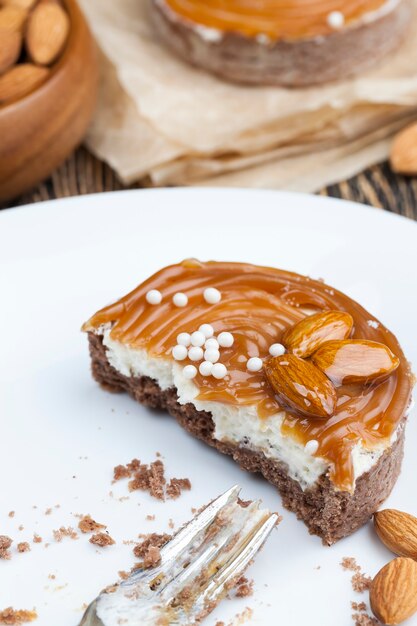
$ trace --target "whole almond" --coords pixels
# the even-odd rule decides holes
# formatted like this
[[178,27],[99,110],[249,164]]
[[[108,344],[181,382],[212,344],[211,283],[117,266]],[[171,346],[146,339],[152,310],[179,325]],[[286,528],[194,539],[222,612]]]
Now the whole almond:
[[388,347],[383,344],[366,340],[346,340],[344,341],[329,341],[322,345],[312,356],[312,360],[330,379],[335,384],[363,383],[380,381],[389,376],[399,365],[399,360]]
[[11,6],[5,6],[0,9],[0,31],[2,30],[17,31],[22,32],[25,22],[27,18],[27,11],[23,8]]
[[382,623],[391,626],[399,624],[407,619],[417,612],[417,564],[414,560],[402,557],[398,557],[383,567],[373,580],[370,591],[370,602],[373,613]]
[[49,65],[54,62],[62,51],[66,43],[70,28],[69,18],[66,12],[59,4],[50,2],[40,4],[35,8],[29,18],[26,33],[26,45],[29,55],[34,62],[41,65]]
[[395,138],[391,148],[390,159],[391,168],[397,173],[409,175],[417,175],[417,124],[412,124],[399,133]]
[[0,27],[0,75],[15,64],[19,57],[22,44],[22,36],[18,31],[8,30],[2,30]]
[[46,68],[40,67],[30,64],[18,64],[9,70],[0,77],[0,103],[4,103],[10,101],[23,97],[41,85],[47,78],[50,71]]
[[374,514],[374,527],[379,537],[386,547],[399,556],[404,556],[417,560],[417,518],[407,513],[392,509],[385,509]]
[[340,311],[325,311],[307,317],[288,330],[287,330],[282,339],[282,343],[286,346],[288,350],[297,356],[302,357],[308,357],[326,341],[333,340],[342,340],[348,338],[353,328],[353,317],[348,313]]
[[269,359],[264,366],[265,373],[280,403],[284,408],[302,415],[328,418],[334,413],[337,398],[335,389],[327,377],[311,363],[291,354],[285,355]]

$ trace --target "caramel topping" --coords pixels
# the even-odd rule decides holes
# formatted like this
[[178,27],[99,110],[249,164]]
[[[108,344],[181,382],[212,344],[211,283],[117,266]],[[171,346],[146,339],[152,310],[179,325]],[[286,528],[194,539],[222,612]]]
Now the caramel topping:
[[274,40],[279,39],[295,39],[319,36],[331,33],[333,30],[328,21],[328,16],[333,12],[339,12],[343,14],[346,25],[354,22],[365,15],[381,8],[388,0],[165,0],[169,7],[183,18],[197,24],[227,32],[237,33],[250,37],[265,35]]
[[[96,329],[103,324],[112,323],[111,338],[134,348],[145,349],[153,356],[169,359],[178,334],[182,332],[190,333],[207,323],[212,325],[217,335],[224,330],[234,335],[233,347],[221,349],[221,361],[228,368],[227,376],[221,380],[198,374],[194,380],[200,391],[198,399],[241,405],[256,405],[260,419],[272,415],[282,410],[263,371],[249,372],[246,366],[247,359],[253,357],[265,359],[272,344],[281,343],[285,332],[307,316],[322,311],[341,311],[352,315],[354,325],[351,338],[378,342],[388,347],[399,360],[399,366],[388,378],[365,385],[357,383],[338,385],[335,411],[331,417],[322,418],[286,413],[281,428],[282,432],[303,444],[312,439],[319,442],[317,455],[326,459],[331,466],[330,477],[338,488],[350,491],[354,482],[351,449],[360,442],[369,449],[388,443],[409,405],[412,387],[412,379],[407,361],[395,337],[362,307],[347,296],[319,281],[281,270],[236,263],[201,262],[190,260],[168,267],[154,275],[125,297],[95,314],[83,327],[85,331]],[[204,300],[203,290],[212,286],[221,292],[221,301],[210,305]],[[146,293],[153,288],[164,296],[160,305],[150,305],[146,300]],[[188,295],[188,305],[182,309],[173,304],[172,297],[177,291]]]

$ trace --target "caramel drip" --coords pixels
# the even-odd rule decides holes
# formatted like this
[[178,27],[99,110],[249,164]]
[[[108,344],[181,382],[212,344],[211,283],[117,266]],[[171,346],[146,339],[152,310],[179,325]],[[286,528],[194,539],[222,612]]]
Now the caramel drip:
[[[242,405],[256,405],[261,418],[276,414],[281,409],[263,372],[247,372],[246,359],[252,357],[267,357],[270,344],[280,342],[285,331],[305,316],[307,311],[337,310],[349,312],[355,321],[352,338],[372,340],[386,344],[400,360],[400,366],[387,380],[373,385],[345,385],[337,389],[337,410],[330,419],[301,417],[287,414],[281,426],[282,432],[304,444],[312,438],[319,442],[318,455],[326,459],[331,467],[330,479],[342,490],[351,490],[354,480],[350,451],[359,442],[369,449],[389,442],[410,402],[412,382],[409,366],[395,337],[381,324],[368,324],[377,320],[358,304],[347,296],[321,282],[289,272],[246,264],[206,262],[190,260],[163,269],[116,303],[101,310],[84,325],[84,331],[112,322],[111,337],[133,348],[144,348],[153,356],[172,359],[171,352],[179,332],[192,332],[205,322],[211,324],[217,333],[230,331],[235,339],[232,348],[221,348],[221,361],[228,368],[228,375],[222,380],[197,375],[194,381],[200,390],[199,399]],[[223,296],[218,304],[210,305],[204,301],[203,292],[206,287],[216,287]],[[162,304],[154,306],[147,303],[146,293],[151,289],[158,289],[163,295]],[[184,309],[173,306],[172,297],[178,291],[188,295],[188,304]]]
[[366,14],[377,10],[385,4],[387,0],[253,0],[165,0],[169,7],[183,18],[197,24],[227,32],[234,32],[250,37],[254,37],[261,34],[266,35],[272,39],[294,39],[305,38],[329,34],[333,30],[328,22],[328,15],[334,11],[341,12],[344,16],[346,24],[354,22]]

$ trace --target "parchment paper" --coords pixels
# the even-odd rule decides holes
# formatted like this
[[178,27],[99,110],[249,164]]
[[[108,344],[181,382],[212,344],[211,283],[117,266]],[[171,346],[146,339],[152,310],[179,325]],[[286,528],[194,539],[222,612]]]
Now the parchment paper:
[[272,187],[309,191],[350,176],[387,156],[392,134],[417,116],[417,16],[399,50],[370,72],[349,80],[324,86],[305,89],[236,86],[220,80],[179,60],[158,41],[149,22],[147,0],[120,0],[113,2],[98,0],[80,0],[102,52],[102,76],[98,109],[87,140],[90,149],[112,166],[125,184],[146,176],[151,185],[195,184]]

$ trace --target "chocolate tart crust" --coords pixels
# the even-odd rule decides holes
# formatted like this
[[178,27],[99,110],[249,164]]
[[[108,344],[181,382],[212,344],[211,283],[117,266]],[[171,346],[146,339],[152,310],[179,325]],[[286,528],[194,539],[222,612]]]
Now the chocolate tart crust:
[[163,0],[150,0],[150,16],[160,40],[184,60],[229,81],[257,85],[278,85],[288,87],[300,87],[344,79],[353,74],[366,70],[398,46],[402,39],[408,25],[412,10],[410,0],[400,0],[391,8],[363,18],[356,25],[348,26],[324,36],[298,40],[281,40],[263,43],[256,38],[233,33],[223,33],[220,38],[214,40],[203,35],[204,29],[190,23],[170,9]]
[[245,470],[262,474],[264,478],[278,489],[285,507],[296,514],[307,526],[310,533],[318,535],[326,545],[331,545],[340,539],[349,535],[366,523],[390,493],[400,473],[403,454],[406,417],[401,423],[396,441],[384,453],[371,470],[359,477],[353,494],[336,490],[327,476],[323,474],[312,487],[304,491],[298,483],[289,476],[286,464],[266,457],[262,452],[258,452],[232,444],[221,442],[214,439],[214,423],[210,413],[198,410],[191,404],[182,405],[178,403],[176,389],[161,390],[156,381],[148,377],[127,377],[121,374],[109,364],[101,336],[88,332],[89,346],[92,363],[92,375],[101,386],[110,391],[129,393],[135,400],[148,407],[165,410],[172,415],[185,430],[221,452],[230,455]]

